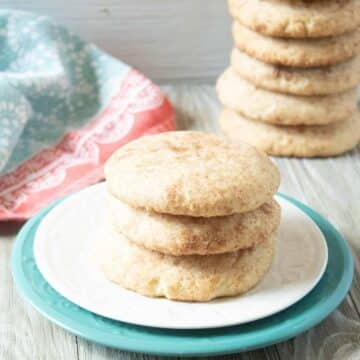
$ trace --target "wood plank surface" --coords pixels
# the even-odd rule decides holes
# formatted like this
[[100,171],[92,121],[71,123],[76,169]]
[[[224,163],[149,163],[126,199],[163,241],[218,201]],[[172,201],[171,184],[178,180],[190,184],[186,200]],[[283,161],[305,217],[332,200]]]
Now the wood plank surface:
[[[360,299],[359,277],[360,239],[360,148],[344,156],[327,159],[274,159],[282,173],[281,191],[297,198],[320,212],[334,224],[343,234],[352,247],[356,266],[356,274],[350,294],[339,308],[322,323],[309,331],[289,341],[256,351],[217,358],[229,360],[235,359],[258,360],[263,359],[280,360],[353,360],[360,359],[360,323],[359,319]],[[159,357],[127,353],[103,347],[78,338],[66,332],[39,315],[19,297],[14,287],[10,272],[10,255],[14,237],[20,228],[15,224],[0,224],[0,360],[43,360],[103,360],[108,359],[157,360]],[[196,129],[212,132],[219,132],[216,121],[219,110],[219,106],[212,86],[177,84],[163,88],[177,109],[177,121],[179,129]]]
[[230,34],[230,20],[225,1],[213,0],[88,0],[72,0],[68,2],[61,0],[38,0],[34,1],[22,0],[0,0],[0,8],[6,8],[29,11],[50,16],[76,33],[86,40],[93,42],[111,54],[138,68],[148,76],[158,81],[164,81],[168,79],[197,79],[202,81],[215,78],[223,69],[228,61],[232,41]]

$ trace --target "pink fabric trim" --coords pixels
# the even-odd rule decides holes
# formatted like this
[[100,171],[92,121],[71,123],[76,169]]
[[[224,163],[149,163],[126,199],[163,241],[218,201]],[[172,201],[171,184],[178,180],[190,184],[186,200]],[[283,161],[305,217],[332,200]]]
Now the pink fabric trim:
[[56,199],[88,185],[98,182],[103,178],[103,165],[113,151],[130,141],[141,136],[175,129],[174,111],[171,105],[161,92],[159,88],[137,71],[132,69],[127,74],[121,81],[118,89],[106,107],[86,125],[82,128],[65,133],[63,137],[56,145],[44,149],[18,166],[12,171],[0,177],[0,220],[20,220],[29,218],[36,212]]

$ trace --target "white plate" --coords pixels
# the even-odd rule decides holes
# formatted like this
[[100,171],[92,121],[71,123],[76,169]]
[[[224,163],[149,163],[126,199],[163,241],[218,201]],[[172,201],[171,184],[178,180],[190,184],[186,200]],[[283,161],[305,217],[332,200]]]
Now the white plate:
[[164,328],[183,329],[209,328],[227,326],[244,323],[266,317],[290,306],[306,295],[319,281],[325,269],[327,261],[327,247],[323,235],[314,222],[299,209],[284,199],[277,197],[282,209],[282,219],[277,238],[277,245],[275,258],[270,270],[260,284],[245,294],[240,296],[215,300],[207,303],[191,303],[149,298],[121,288],[105,279],[99,271],[93,258],[94,245],[103,235],[104,231],[101,223],[105,217],[105,185],[102,183],[83,190],[66,199],[48,213],[39,226],[34,243],[34,254],[39,270],[52,287],[72,302],[96,314],[133,324]]

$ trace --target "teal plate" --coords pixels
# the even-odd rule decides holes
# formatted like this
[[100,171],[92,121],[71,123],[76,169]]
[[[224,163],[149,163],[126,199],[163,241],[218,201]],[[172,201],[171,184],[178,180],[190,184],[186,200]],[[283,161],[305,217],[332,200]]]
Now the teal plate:
[[43,278],[36,265],[33,252],[33,242],[36,230],[42,219],[59,201],[46,208],[26,223],[20,232],[15,243],[12,256],[12,266],[13,276],[18,289],[23,296],[27,300],[43,315],[60,326],[81,337],[104,345],[128,351],[175,356],[195,356],[216,355],[246,351],[266,346],[289,339],[319,323],[339,305],[346,295],[350,287],[353,276],[353,262],[350,250],[343,238],[331,224],[318,213],[296,200],[284,195],[280,195],[298,207],[316,223],[323,233],[326,239],[329,253],[328,263],[325,273],[316,287],[302,300],[285,310],[272,316],[253,322],[231,327],[201,330],[171,330],[131,325],[102,317],[87,311],[70,302],[55,291]]

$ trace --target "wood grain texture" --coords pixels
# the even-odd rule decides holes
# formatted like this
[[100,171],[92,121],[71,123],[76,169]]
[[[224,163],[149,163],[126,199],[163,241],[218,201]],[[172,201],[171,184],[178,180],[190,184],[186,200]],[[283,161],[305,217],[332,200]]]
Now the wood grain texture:
[[[337,360],[360,359],[360,323],[359,319],[360,299],[359,277],[360,265],[360,148],[339,158],[305,160],[293,159],[274,159],[282,173],[281,191],[297,198],[317,210],[330,220],[344,235],[352,247],[356,266],[356,274],[351,293],[337,310],[318,326],[292,340],[256,351],[218,358],[229,360],[258,360],[262,359],[281,360]],[[18,230],[18,226],[9,224],[0,224],[0,360],[22,359],[89,360],[122,359],[137,360],[158,360],[160,357],[126,353],[90,343],[67,333],[39,315],[22,301],[15,290],[10,273],[10,252],[14,237]],[[219,132],[216,121],[219,111],[219,106],[212,86],[179,84],[175,86],[163,86],[164,90],[176,107],[178,128],[203,130],[209,132]]]
[[82,37],[97,44],[101,48],[128,63],[138,68],[153,79],[164,81],[166,79],[203,79],[215,78],[225,66],[231,46],[230,23],[225,1],[213,0],[150,0],[72,0],[70,5],[62,0],[38,0],[34,1],[20,0],[0,0],[0,7],[25,10],[48,15],[66,26]]

